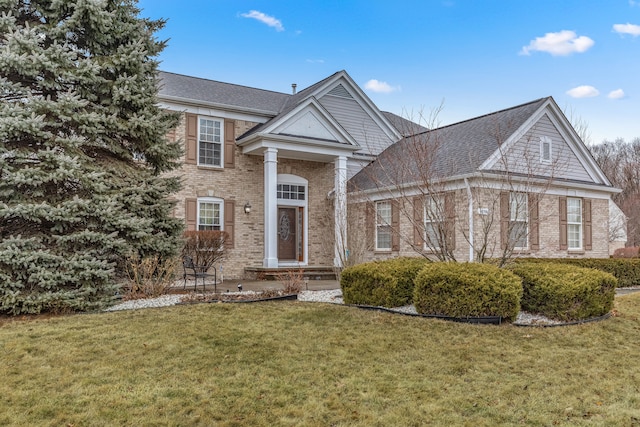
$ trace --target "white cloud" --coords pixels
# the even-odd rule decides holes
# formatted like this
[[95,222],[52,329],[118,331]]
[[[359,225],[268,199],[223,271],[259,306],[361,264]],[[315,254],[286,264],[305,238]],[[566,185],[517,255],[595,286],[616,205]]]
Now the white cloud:
[[364,88],[374,92],[383,93],[390,93],[396,91],[400,89],[399,87],[393,87],[385,82],[379,81],[375,79],[372,79],[365,83]]
[[306,62],[311,63],[317,63],[322,64],[326,61],[322,59],[307,59]]
[[611,91],[608,95],[608,98],[611,99],[621,99],[625,97],[625,94],[623,90],[621,89]]
[[631,35],[635,37],[640,35],[640,25],[636,25],[628,23],[626,24],[614,24],[613,27],[613,31],[614,31],[621,34],[627,34]]
[[634,0],[629,0],[629,4],[631,7],[636,6],[640,6],[640,1]]
[[574,98],[583,98],[594,97],[598,96],[600,92],[594,87],[589,85],[582,85],[569,90],[569,91],[565,92],[570,96]]
[[542,37],[538,37],[531,41],[529,45],[522,48],[519,54],[528,55],[533,51],[547,52],[554,56],[565,56],[576,52],[580,53],[584,52],[593,46],[595,42],[590,38],[586,36],[578,36],[574,31],[566,30],[554,33],[547,33]]
[[276,29],[276,31],[280,32],[285,30],[280,20],[276,19],[276,18],[255,10],[252,10],[248,13],[244,13],[240,16],[247,18],[255,19],[267,25]]

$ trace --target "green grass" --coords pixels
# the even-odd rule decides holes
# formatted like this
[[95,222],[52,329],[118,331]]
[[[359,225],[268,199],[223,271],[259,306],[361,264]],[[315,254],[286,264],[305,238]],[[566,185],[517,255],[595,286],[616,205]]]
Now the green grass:
[[291,302],[248,304],[202,304],[136,311],[70,316],[46,319],[5,321],[0,326],[0,425],[79,426],[433,426],[564,425],[640,426],[640,320],[640,293],[616,299],[617,315],[603,322],[558,328],[521,328],[509,325],[485,326],[459,324],[332,305]]

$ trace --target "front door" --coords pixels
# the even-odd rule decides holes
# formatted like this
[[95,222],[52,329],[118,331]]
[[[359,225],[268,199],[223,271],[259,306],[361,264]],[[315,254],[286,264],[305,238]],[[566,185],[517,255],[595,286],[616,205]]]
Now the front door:
[[297,207],[283,207],[281,205],[278,209],[278,260],[282,262],[302,261],[302,214],[303,208]]

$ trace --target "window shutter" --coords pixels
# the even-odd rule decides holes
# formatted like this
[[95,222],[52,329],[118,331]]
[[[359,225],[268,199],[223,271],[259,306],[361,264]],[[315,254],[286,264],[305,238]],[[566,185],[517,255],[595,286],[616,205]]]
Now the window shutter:
[[186,127],[186,134],[185,138],[186,142],[185,159],[185,164],[197,164],[197,127],[197,115],[189,113],[185,113]]
[[227,233],[227,237],[225,241],[225,246],[228,248],[234,248],[234,239],[235,217],[235,201],[231,200],[225,200],[224,205],[224,231]]
[[566,197],[560,197],[559,200],[559,250],[568,250],[568,238],[567,233],[568,229],[567,224],[567,201]]
[[235,139],[235,120],[224,120],[224,168],[235,168],[235,150],[236,146]]
[[392,238],[391,247],[392,245],[391,251],[400,251],[400,240],[399,217],[399,203],[395,200],[391,202],[391,216],[392,214],[391,223],[391,228]]
[[456,216],[455,207],[455,193],[447,193],[444,200],[445,218],[445,226],[444,226],[446,235],[445,235],[447,247],[447,251],[451,251],[455,250],[455,214]]
[[584,226],[583,230],[584,234],[583,239],[584,237],[584,242],[585,250],[592,250],[592,231],[591,208],[591,200],[587,199],[583,199],[583,218]]
[[422,251],[424,247],[424,205],[422,197],[414,197],[413,202],[413,217],[414,227],[413,234],[414,248],[417,250]]
[[508,248],[509,238],[509,231],[510,209],[510,199],[509,192],[500,192],[500,226],[501,246],[504,251]]
[[529,212],[529,246],[531,250],[539,250],[539,221],[538,200],[538,196],[535,194],[529,194],[528,200]]
[[376,223],[376,217],[375,206],[373,202],[365,202],[365,220],[366,242],[367,246],[371,249],[375,249],[375,245]]
[[185,198],[185,217],[186,229],[190,231],[197,230],[197,198]]

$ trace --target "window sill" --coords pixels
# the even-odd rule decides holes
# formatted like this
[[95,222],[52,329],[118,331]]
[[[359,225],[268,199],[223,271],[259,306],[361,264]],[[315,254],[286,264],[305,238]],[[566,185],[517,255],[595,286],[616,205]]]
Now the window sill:
[[374,249],[374,254],[391,254],[393,251],[390,249],[376,249],[375,251]]
[[566,252],[570,255],[584,255],[586,252],[583,250],[569,250]]
[[220,166],[216,166],[210,165],[212,166],[206,165],[197,165],[197,168],[203,170],[224,170],[224,168]]

